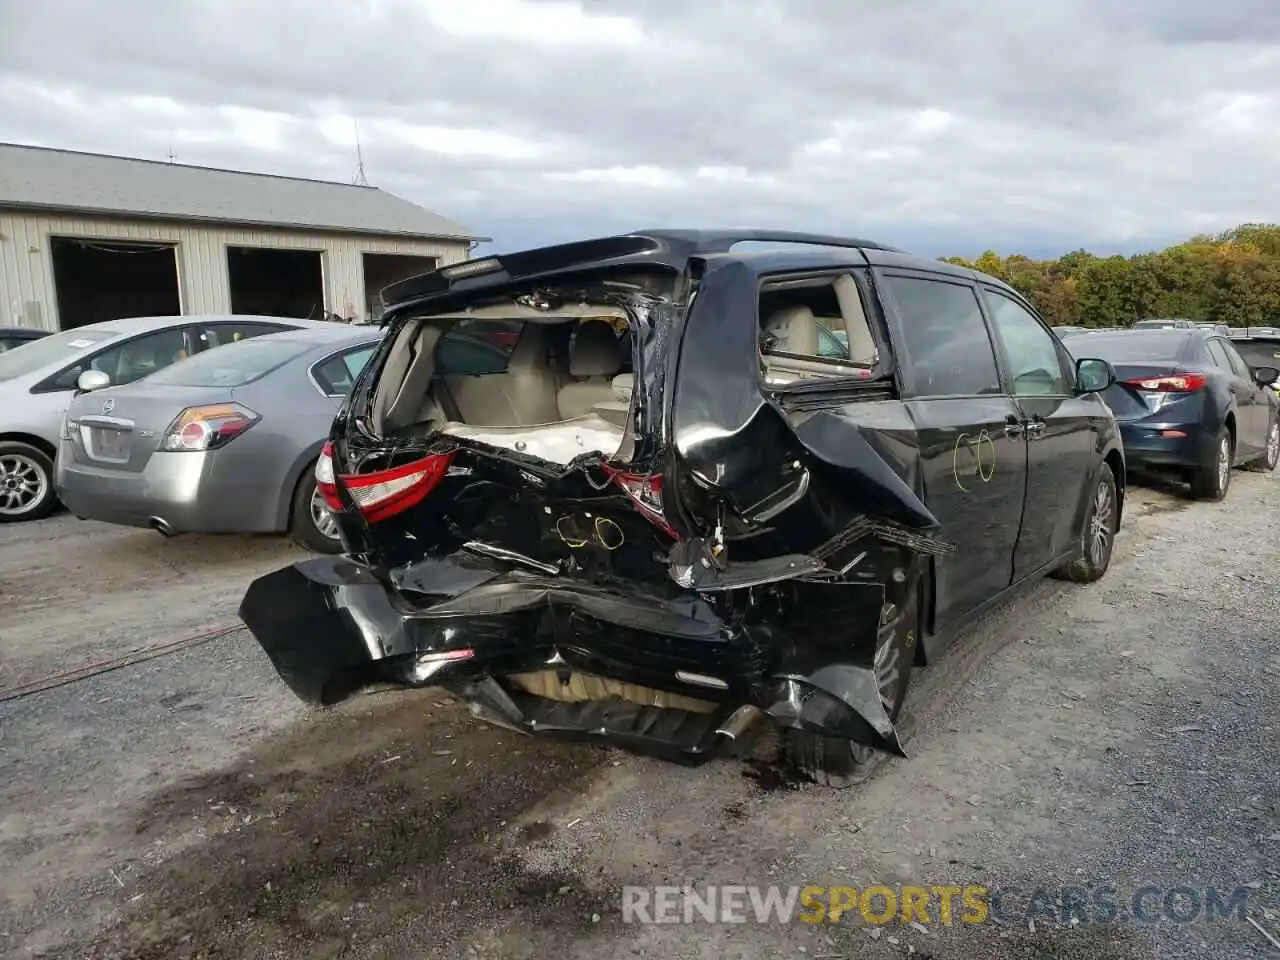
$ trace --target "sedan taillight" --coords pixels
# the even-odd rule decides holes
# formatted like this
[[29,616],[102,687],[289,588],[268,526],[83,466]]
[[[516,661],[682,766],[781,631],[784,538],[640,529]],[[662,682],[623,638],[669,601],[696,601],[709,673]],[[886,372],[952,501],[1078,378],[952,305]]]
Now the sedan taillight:
[[183,410],[166,431],[160,445],[160,450],[170,452],[197,452],[218,449],[249,429],[261,419],[257,413],[237,403],[230,403],[191,407]]
[[1201,389],[1207,384],[1207,378],[1199,374],[1179,374],[1147,378],[1141,378],[1126,380],[1125,384],[1140,390],[1163,393],[1191,393]]

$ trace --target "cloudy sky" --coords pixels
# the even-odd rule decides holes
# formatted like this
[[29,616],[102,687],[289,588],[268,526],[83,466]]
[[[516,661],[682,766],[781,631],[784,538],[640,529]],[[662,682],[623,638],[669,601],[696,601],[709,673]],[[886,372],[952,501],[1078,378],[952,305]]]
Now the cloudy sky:
[[353,117],[358,117],[368,180],[493,237],[496,250],[652,225],[773,227],[843,232],[885,240],[926,254],[1000,252],[1055,254],[1071,248],[1140,250],[1241,222],[1280,220],[1280,2],[1270,0],[741,0],[174,0],[0,0],[0,140],[202,164],[349,181],[356,170]]

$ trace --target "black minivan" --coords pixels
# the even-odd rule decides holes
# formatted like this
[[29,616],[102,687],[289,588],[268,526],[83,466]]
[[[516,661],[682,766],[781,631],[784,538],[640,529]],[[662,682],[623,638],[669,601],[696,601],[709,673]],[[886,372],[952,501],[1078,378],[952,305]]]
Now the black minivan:
[[[1125,465],[1114,419],[1099,395],[1115,378],[1107,362],[1072,358],[1024,299],[994,278],[862,240],[790,233],[654,230],[466,261],[392,285],[383,292],[388,333],[336,420],[317,469],[318,485],[340,525],[345,555],[303,561],[252,582],[240,614],[295,694],[328,705],[371,683],[447,686],[485,719],[522,731],[597,738],[691,763],[773,726],[800,772],[834,786],[859,780],[877,751],[903,753],[896,725],[913,667],[931,662],[958,628],[1014,589],[1047,574],[1084,583],[1100,578],[1108,567],[1125,493]],[[441,347],[475,327],[491,350],[442,354]]]

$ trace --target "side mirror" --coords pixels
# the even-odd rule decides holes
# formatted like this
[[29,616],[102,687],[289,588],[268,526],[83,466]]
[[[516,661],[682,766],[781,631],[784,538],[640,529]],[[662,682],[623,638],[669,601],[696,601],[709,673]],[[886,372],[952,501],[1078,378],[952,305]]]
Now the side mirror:
[[1280,369],[1275,367],[1263,366],[1253,368],[1253,376],[1256,382],[1261,386],[1272,386],[1280,377]]
[[110,376],[104,371],[90,369],[81,372],[77,380],[77,390],[81,392],[90,392],[110,386],[111,382]]
[[1116,382],[1116,375],[1109,362],[1101,359],[1084,358],[1076,361],[1076,388],[1078,394],[1098,393],[1104,391]]

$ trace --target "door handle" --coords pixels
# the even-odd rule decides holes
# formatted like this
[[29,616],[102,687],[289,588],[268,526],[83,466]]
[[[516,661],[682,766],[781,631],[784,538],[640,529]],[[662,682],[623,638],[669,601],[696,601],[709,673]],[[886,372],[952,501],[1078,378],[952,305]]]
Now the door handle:
[[1045,422],[1042,420],[1034,419],[1027,423],[1026,431],[1029,439],[1038,439],[1043,437],[1045,426]]
[[1010,439],[1016,439],[1022,436],[1024,432],[1023,424],[1013,416],[1006,417],[1004,429],[1005,436]]

